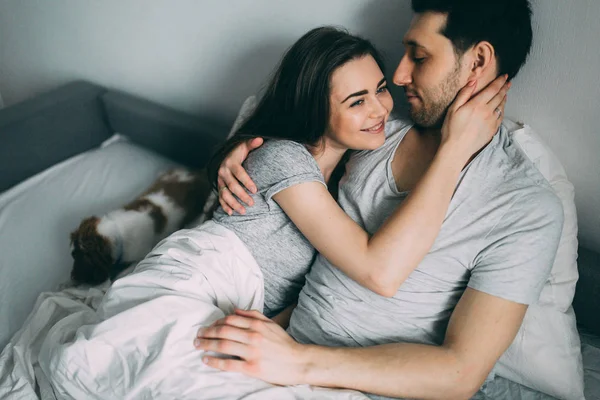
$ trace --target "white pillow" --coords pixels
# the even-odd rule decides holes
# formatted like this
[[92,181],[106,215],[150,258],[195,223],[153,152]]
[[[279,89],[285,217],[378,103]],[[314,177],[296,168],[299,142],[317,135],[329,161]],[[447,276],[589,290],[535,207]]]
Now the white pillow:
[[132,200],[152,184],[160,173],[177,164],[116,135],[102,147],[81,154],[56,165],[8,190],[0,195],[0,280],[0,349],[4,347],[14,333],[19,329],[30,312],[40,292],[53,290],[69,279],[73,261],[70,254],[70,232],[76,228],[83,218],[93,215],[101,215]]
[[561,399],[583,399],[583,372],[580,340],[576,326],[575,315],[571,306],[578,277],[577,262],[577,219],[574,201],[574,187],[568,180],[564,169],[557,158],[538,135],[527,125],[517,124],[505,120],[514,141],[548,181],[562,202],[564,211],[564,225],[555,260],[550,276],[543,289],[538,303],[529,307],[521,327],[514,341],[496,365],[496,373],[505,378]]
[[[227,140],[232,137],[241,126],[244,121],[249,117],[256,107],[257,103],[257,98],[253,95],[247,98],[243,103],[231,129],[226,139]],[[211,217],[214,206],[216,207],[218,200],[217,193],[213,190],[207,199],[201,215],[193,224],[198,225]]]

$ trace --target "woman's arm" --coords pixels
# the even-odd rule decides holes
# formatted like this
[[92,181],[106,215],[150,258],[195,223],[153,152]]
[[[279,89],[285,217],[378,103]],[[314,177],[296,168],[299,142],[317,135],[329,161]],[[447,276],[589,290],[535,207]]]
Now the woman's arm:
[[309,182],[296,185],[277,193],[273,198],[315,248],[334,265],[358,283],[383,296],[393,297],[400,286],[423,258],[433,243],[439,231],[458,178],[461,168],[448,157],[438,157],[415,189],[376,233],[371,237],[341,209],[324,186],[317,182]]
[[324,186],[316,182],[309,182],[296,185],[277,193],[273,198],[315,248],[333,264],[358,283],[383,296],[389,297],[394,296],[400,286],[418,265],[432,246],[439,232],[461,171],[471,156],[489,141],[501,123],[493,111],[505,101],[506,89],[503,85],[506,80],[500,80],[468,102],[473,90],[473,86],[463,89],[448,114],[443,131],[442,143],[430,167],[406,199],[375,234],[371,237],[340,208]]

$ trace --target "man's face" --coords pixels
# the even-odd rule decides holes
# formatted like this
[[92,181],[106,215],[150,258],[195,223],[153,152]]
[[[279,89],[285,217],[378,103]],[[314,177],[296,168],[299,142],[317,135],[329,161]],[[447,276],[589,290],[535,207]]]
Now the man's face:
[[466,84],[469,74],[469,70],[455,52],[451,41],[444,36],[440,32],[446,21],[446,16],[443,14],[426,12],[415,16],[412,21],[410,27],[403,40],[406,52],[395,72],[393,80],[395,84],[404,87],[410,109],[410,115],[412,119],[418,126],[427,127],[438,127],[442,124],[448,108],[461,88]]

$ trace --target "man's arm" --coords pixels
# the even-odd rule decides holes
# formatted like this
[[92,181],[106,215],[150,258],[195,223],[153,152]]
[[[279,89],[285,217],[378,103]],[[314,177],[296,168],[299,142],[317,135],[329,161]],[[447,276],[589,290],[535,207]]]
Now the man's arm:
[[452,315],[443,346],[434,346],[411,344],[389,344],[367,348],[349,349],[312,349],[306,383],[322,386],[349,388],[388,396],[431,399],[470,398],[480,387],[499,358],[512,342],[522,322],[527,306],[512,302],[467,288]]
[[220,369],[241,372],[277,384],[309,384],[328,387],[353,389],[385,396],[432,399],[469,398],[478,390],[501,355],[513,340],[522,322],[527,306],[506,300],[469,288],[464,293],[453,313],[442,346],[435,346],[403,343],[382,345],[364,348],[332,348],[295,343],[283,330],[258,313],[246,312],[225,319],[199,333],[200,342],[198,348],[238,356],[242,360],[222,360],[206,356],[207,364]]

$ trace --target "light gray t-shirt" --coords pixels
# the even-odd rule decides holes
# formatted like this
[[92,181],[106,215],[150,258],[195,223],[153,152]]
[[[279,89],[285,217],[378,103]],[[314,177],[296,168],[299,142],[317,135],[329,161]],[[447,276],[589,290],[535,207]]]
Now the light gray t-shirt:
[[[492,141],[463,171],[439,235],[430,251],[393,298],[381,297],[356,283],[319,254],[309,273],[290,323],[289,333],[300,342],[334,346],[367,346],[396,342],[410,342],[437,345],[442,343],[451,314],[464,291],[468,287],[519,303],[530,304],[536,301],[549,274],[558,244],[563,222],[562,204],[548,183],[512,140],[504,126]],[[406,121],[396,120],[386,125],[387,141],[376,151],[354,153],[346,167],[346,174],[340,183],[339,202],[344,211],[370,234],[374,234],[407,195],[397,190],[392,172],[391,165],[395,150],[411,126]]]
[[265,316],[274,316],[297,299],[304,282],[304,278],[315,256],[315,249],[300,232],[279,206],[272,198],[277,193],[292,186],[305,182],[315,181],[325,184],[323,176],[314,158],[303,145],[288,140],[268,140],[259,148],[251,153],[245,162],[244,167],[257,186],[258,192],[252,196],[255,206],[246,207],[246,214],[242,215],[235,213],[231,216],[227,215],[220,206],[214,213],[213,220],[233,231],[247,246],[263,272],[265,289]]

